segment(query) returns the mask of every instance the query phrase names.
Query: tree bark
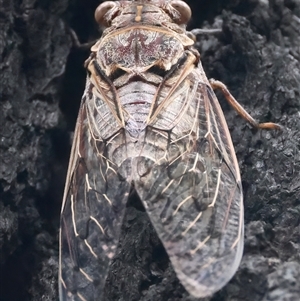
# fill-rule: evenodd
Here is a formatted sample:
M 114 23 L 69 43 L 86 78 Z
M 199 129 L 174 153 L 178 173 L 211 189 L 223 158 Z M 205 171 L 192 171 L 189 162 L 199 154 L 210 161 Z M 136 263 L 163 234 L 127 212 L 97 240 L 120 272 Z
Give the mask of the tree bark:
M 201 54 L 201 59 L 208 77 L 212 77 L 225 83 L 236 98 L 255 119 L 261 122 L 272 121 L 282 125 L 282 132 L 254 130 L 228 106 L 221 94 L 217 93 L 226 117 L 240 165 L 244 191 L 245 217 L 245 248 L 242 262 L 235 276 L 226 287 L 207 300 L 220 301 L 295 301 L 300 300 L 300 83 L 300 2 L 296 0 L 211 0 L 195 1 L 189 0 L 194 16 L 188 28 L 223 28 L 220 35 L 202 35 L 197 38 L 196 46 Z M 82 67 L 89 51 L 72 50 L 72 42 L 68 28 L 74 28 L 83 43 L 100 37 L 93 19 L 93 11 L 98 4 L 94 1 L 71 0 L 20 1 L 0 0 L 0 7 L 0 258 L 0 301 L 23 301 L 58 300 L 58 241 L 59 215 L 71 141 L 71 133 L 74 128 L 80 99 L 84 89 L 85 71 Z M 178 281 L 166 254 L 139 200 L 133 197 L 128 203 L 120 240 L 120 245 L 112 265 L 105 289 L 105 301 L 151 301 L 179 301 L 195 300 L 188 295 Z

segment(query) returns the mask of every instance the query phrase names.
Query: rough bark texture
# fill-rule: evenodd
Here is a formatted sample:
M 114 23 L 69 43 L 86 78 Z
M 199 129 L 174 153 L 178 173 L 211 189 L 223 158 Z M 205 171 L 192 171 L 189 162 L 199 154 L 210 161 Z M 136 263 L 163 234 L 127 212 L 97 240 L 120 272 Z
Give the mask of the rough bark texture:
M 253 130 L 227 105 L 222 96 L 218 95 L 229 125 L 239 162 L 243 181 L 245 206 L 245 248 L 243 260 L 237 273 L 227 286 L 210 299 L 214 301 L 282 301 L 300 301 L 300 71 L 300 0 L 213 0 L 190 1 L 194 17 L 189 27 L 223 28 L 223 34 L 216 36 L 200 36 L 197 42 L 203 64 L 208 76 L 223 81 L 239 101 L 253 117 L 260 121 L 273 121 L 283 125 L 283 133 Z M 89 53 L 72 49 L 68 27 L 74 28 L 83 42 L 97 37 L 96 26 L 93 22 L 93 10 L 98 5 L 97 1 L 69 0 L 0 0 L 0 216 L 0 301 L 24 301 L 57 300 L 58 244 L 59 213 L 70 146 L 70 133 L 74 127 L 77 111 L 84 85 L 85 73 L 81 65 Z M 117 255 L 112 265 L 105 291 L 107 300 L 142 301 L 192 300 L 180 285 L 173 271 L 166 254 L 141 205 L 135 200 L 131 200 L 128 205 Z

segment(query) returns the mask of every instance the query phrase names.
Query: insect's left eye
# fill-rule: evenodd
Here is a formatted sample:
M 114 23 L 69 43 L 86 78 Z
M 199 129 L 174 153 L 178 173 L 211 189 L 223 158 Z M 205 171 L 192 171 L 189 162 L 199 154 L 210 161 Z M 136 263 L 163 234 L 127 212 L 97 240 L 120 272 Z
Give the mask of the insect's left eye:
M 171 4 L 171 6 L 179 12 L 180 16 L 180 18 L 174 21 L 178 24 L 181 25 L 181 24 L 185 24 L 190 20 L 191 16 L 191 10 L 189 6 L 184 2 L 180 0 L 172 0 L 170 4 Z
M 117 6 L 117 5 L 115 2 L 111 1 L 106 1 L 98 6 L 95 12 L 95 19 L 97 23 L 106 27 L 110 25 L 109 21 L 108 20 L 105 16 L 108 12 Z

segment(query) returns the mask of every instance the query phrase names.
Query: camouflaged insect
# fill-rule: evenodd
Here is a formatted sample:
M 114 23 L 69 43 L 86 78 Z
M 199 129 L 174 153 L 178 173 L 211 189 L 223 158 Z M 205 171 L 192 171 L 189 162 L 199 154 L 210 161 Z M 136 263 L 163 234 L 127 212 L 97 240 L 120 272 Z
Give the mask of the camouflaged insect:
M 193 35 L 186 31 L 186 24 L 191 16 L 191 11 L 187 4 L 179 0 L 141 0 L 137 1 L 104 2 L 97 9 L 95 15 L 97 22 L 107 27 L 99 41 L 91 48 L 91 54 L 86 63 L 88 75 L 77 122 L 67 178 L 61 215 L 60 246 L 60 301 L 101 301 L 110 263 L 116 251 L 126 204 L 130 191 L 134 189 L 140 198 L 159 237 L 164 246 L 179 280 L 188 292 L 194 297 L 207 297 L 220 289 L 232 278 L 240 263 L 243 247 L 243 209 L 241 180 L 236 157 L 226 122 L 217 99 L 199 61 L 199 54 L 193 46 L 194 42 Z

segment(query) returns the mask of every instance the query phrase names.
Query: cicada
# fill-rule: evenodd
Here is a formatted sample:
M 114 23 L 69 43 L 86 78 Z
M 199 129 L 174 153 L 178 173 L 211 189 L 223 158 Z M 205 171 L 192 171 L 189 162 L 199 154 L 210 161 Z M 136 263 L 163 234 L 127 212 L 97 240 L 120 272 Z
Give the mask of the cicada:
M 111 1 L 101 3 L 95 13 L 96 22 L 106 27 L 101 37 L 91 48 L 91 53 L 85 64 L 87 71 L 87 79 L 77 121 L 67 177 L 61 214 L 59 283 L 60 287 L 60 301 L 103 301 L 103 291 L 110 264 L 116 251 L 126 204 L 129 194 L 134 190 L 139 197 L 167 253 L 178 278 L 186 290 L 194 297 L 206 297 L 221 289 L 234 275 L 241 260 L 243 248 L 243 197 L 239 167 L 225 119 L 213 89 L 220 88 L 231 105 L 256 128 L 278 128 L 274 123 L 257 124 L 234 99 L 222 83 L 208 80 L 202 67 L 199 52 L 193 47 L 195 39 L 185 28 L 191 16 L 191 10 L 185 2 L 178 0 L 136 0 L 115 2 Z

